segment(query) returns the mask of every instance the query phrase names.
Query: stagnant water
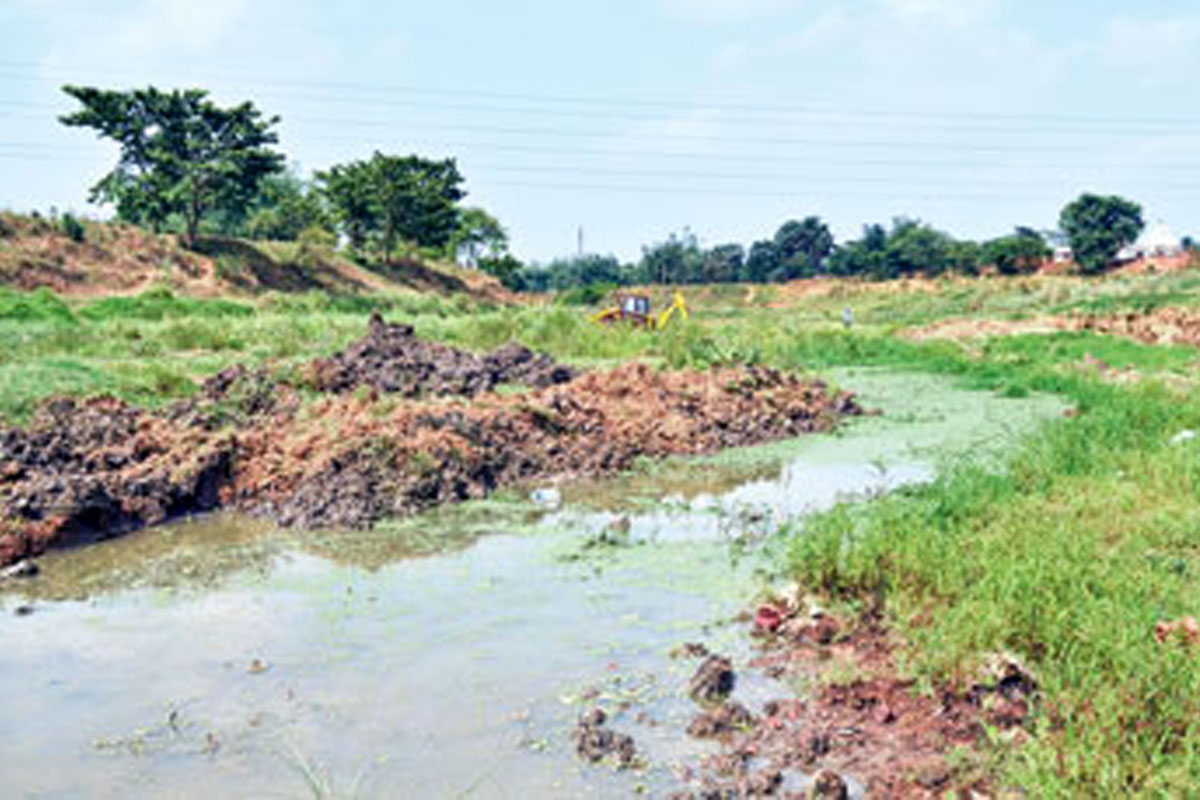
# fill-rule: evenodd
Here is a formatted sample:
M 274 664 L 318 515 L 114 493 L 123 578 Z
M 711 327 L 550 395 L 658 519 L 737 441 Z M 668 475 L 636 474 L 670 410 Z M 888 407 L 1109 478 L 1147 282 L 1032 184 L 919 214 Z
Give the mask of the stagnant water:
M 940 378 L 847 370 L 835 378 L 886 414 L 852 421 L 838 433 L 654 467 L 621 479 L 564 487 L 564 506 L 551 511 L 511 498 L 438 511 L 366 534 L 293 535 L 228 515 L 195 520 L 43 559 L 43 576 L 0 597 L 0 783 L 7 797 L 572 797 L 656 795 L 678 786 L 673 767 L 707 751 L 682 733 L 694 710 L 681 690 L 696 663 L 670 657 L 672 648 L 693 640 L 743 659 L 749 652 L 743 626 L 729 622 L 763 587 L 777 524 L 838 501 L 929 478 L 941 458 L 986 457 L 1061 408 L 1050 398 L 1009 399 L 961 390 Z M 584 765 L 574 755 L 570 732 L 581 708 L 599 703 L 614 711 L 613 727 L 633 734 L 651 765 L 636 772 Z M 781 688 L 746 675 L 737 692 L 751 708 Z

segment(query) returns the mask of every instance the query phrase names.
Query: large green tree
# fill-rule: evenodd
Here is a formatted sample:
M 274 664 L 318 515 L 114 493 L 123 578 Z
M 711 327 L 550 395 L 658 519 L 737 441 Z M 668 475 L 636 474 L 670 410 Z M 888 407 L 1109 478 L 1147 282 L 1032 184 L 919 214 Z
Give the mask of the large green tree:
M 82 104 L 82 109 L 59 118 L 67 126 L 94 128 L 100 136 L 120 144 L 118 165 L 92 188 L 91 200 L 114 203 L 120 218 L 160 228 L 173 213 L 183 218 L 188 245 L 194 247 L 203 215 L 218 208 L 245 208 L 255 196 L 263 178 L 283 170 L 284 156 L 271 147 L 279 141 L 272 129 L 279 117 L 266 118 L 249 102 L 223 109 L 209 100 L 207 92 L 199 89 L 161 91 L 154 87 L 123 91 L 68 85 L 62 90 Z
M 666 241 L 644 247 L 639 269 L 641 279 L 647 283 L 678 284 L 694 282 L 701 271 L 703 256 L 697 237 L 686 228 L 680 235 L 671 234 Z
M 776 233 L 774 239 L 780 262 L 777 272 L 769 277 L 773 280 L 783 281 L 817 275 L 834 248 L 834 238 L 829 228 L 819 217 L 809 216 L 800 221 L 792 220 L 783 223 Z
M 778 249 L 774 241 L 770 240 L 761 240 L 753 243 L 750 248 L 743 271 L 743 278 L 749 282 L 762 283 L 768 282 L 780 267 L 780 257 Z
M 1102 271 L 1110 265 L 1122 247 L 1135 241 L 1144 227 L 1141 205 L 1119 196 L 1103 196 L 1085 193 L 1063 208 L 1060 217 L 1059 227 L 1067 237 L 1076 262 L 1084 273 L 1092 274 Z
M 461 187 L 463 180 L 453 159 L 431 160 L 414 155 L 398 156 L 376 152 L 370 160 L 335 166 L 318 177 L 348 237 L 356 247 L 365 242 L 368 234 L 376 234 L 386 263 L 391 264 L 391 255 L 398 241 L 403 240 L 427 247 L 444 248 L 451 239 L 459 223 L 458 202 L 467 195 Z

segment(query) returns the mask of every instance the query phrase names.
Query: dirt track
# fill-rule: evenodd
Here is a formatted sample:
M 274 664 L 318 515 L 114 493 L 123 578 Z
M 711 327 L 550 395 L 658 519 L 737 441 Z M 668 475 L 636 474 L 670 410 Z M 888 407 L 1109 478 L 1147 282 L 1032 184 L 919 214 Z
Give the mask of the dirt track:
M 794 376 L 760 368 L 731 368 L 702 372 L 657 371 L 638 363 L 576 376 L 572 370 L 512 344 L 484 357 L 414 338 L 409 328 L 373 320 L 368 336 L 335 356 L 311 363 L 304 387 L 280 383 L 267 374 L 234 367 L 210 379 L 196 398 L 153 413 L 110 398 L 48 402 L 26 429 L 0 430 L 0 565 L 62 546 L 113 536 L 180 515 L 226 506 L 271 516 L 282 524 L 306 527 L 365 527 L 381 519 L 442 503 L 484 497 L 498 487 L 568 476 L 602 475 L 629 468 L 637 458 L 704 453 L 830 429 L 844 415 L 861 413 L 852 396 Z M 543 388 L 503 396 L 489 390 L 512 381 Z M 319 391 L 317 400 L 302 401 L 302 389 Z

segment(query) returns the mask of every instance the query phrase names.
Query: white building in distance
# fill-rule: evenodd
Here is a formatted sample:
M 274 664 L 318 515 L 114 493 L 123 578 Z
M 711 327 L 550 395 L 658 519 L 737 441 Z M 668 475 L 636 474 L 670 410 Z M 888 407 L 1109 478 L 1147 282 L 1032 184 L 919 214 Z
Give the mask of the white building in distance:
M 1117 262 L 1129 262 L 1145 258 L 1166 257 L 1180 256 L 1184 249 L 1180 238 L 1174 235 L 1164 221 L 1159 221 L 1145 229 L 1136 242 L 1121 249 L 1118 253 L 1116 258 Z

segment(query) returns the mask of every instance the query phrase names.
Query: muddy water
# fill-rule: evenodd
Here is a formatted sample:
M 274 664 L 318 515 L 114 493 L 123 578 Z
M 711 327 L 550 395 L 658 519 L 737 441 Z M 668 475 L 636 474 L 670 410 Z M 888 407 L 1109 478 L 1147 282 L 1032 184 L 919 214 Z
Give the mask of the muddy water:
M 1061 408 L 1050 398 L 1007 399 L 962 391 L 937 378 L 848 371 L 835 378 L 887 414 L 855 421 L 836 434 L 651 468 L 619 480 L 563 487 L 563 507 L 549 511 L 513 498 L 440 511 L 366 534 L 293 536 L 244 519 L 218 515 L 43 559 L 43 577 L 0 598 L 0 783 L 6 796 L 61 797 L 583 797 L 663 793 L 678 786 L 674 766 L 706 751 L 680 734 L 693 712 L 681 689 L 696 664 L 668 655 L 681 642 L 700 641 L 744 659 L 749 647 L 731 618 L 752 600 L 770 566 L 771 533 L 779 523 L 842 499 L 878 493 L 930 476 L 941 458 L 986 457 Z M 650 766 L 625 772 L 578 763 L 570 737 L 571 725 L 585 704 L 609 708 L 615 729 L 633 733 Z M 744 679 L 737 692 L 751 708 L 779 687 Z

